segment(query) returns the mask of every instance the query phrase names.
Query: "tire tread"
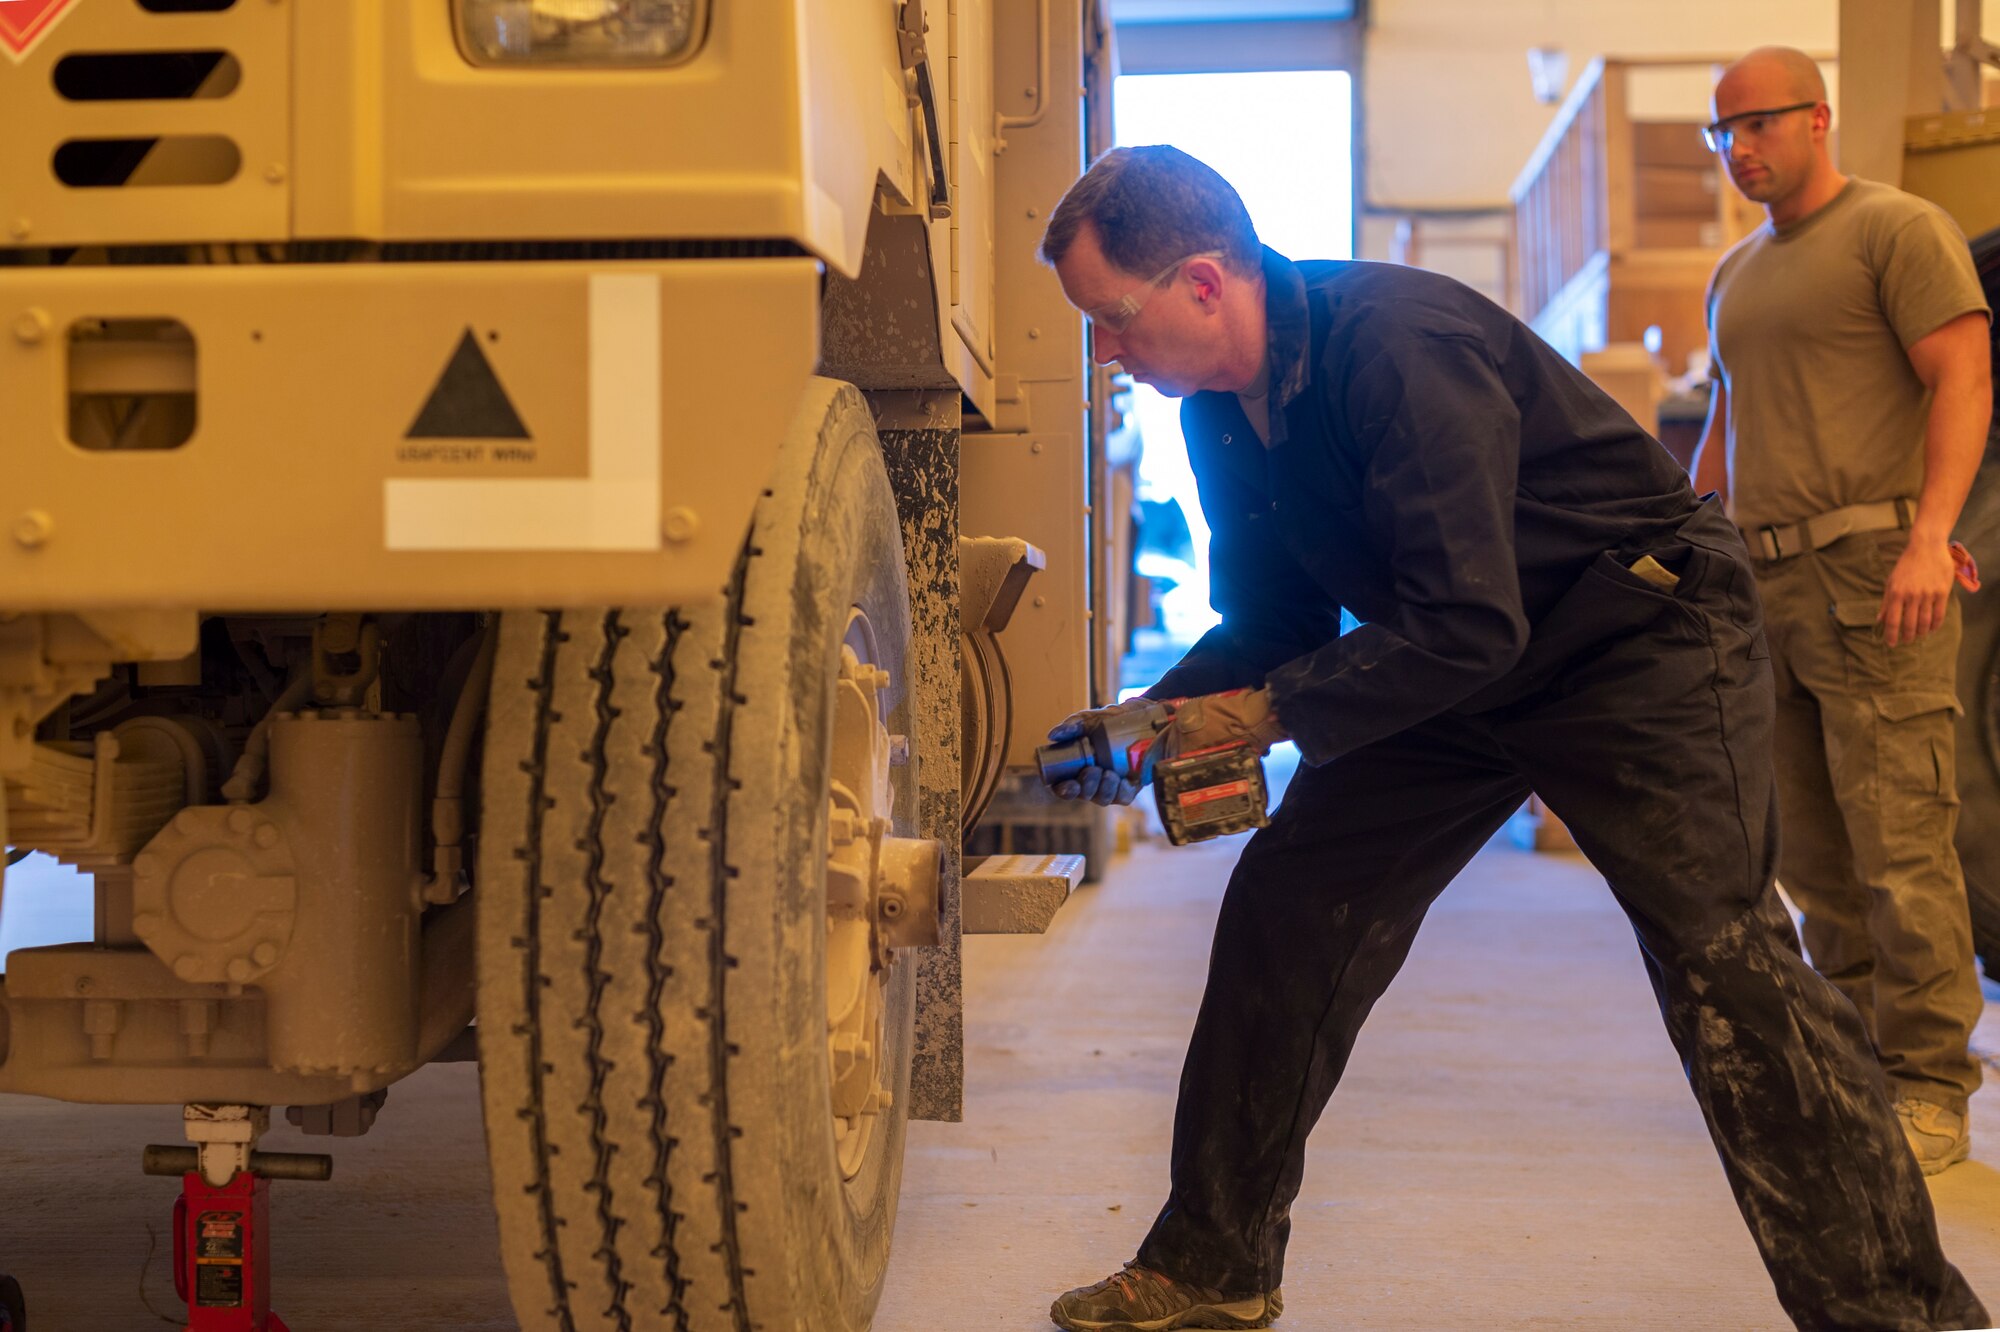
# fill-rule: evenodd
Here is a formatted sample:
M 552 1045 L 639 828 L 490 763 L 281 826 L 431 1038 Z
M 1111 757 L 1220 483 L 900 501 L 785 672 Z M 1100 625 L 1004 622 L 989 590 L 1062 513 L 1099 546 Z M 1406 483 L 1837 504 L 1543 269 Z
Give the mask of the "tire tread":
M 802 564 L 796 505 L 815 515 L 833 471 L 820 448 L 799 493 L 760 508 L 720 597 L 668 609 L 581 609 L 504 615 L 488 723 L 479 868 L 481 1075 L 500 1239 L 514 1307 L 527 1332 L 856 1332 L 865 1325 L 880 1267 L 852 1286 L 793 1269 L 831 1259 L 802 1221 L 841 1206 L 838 1184 L 788 1176 L 779 1163 L 800 1133 L 825 1132 L 823 1119 L 780 1133 L 777 1120 L 805 1103 L 771 1085 L 776 1058 L 793 1084 L 811 1050 L 794 1047 L 804 952 L 778 934 L 781 868 L 797 862 L 806 812 L 787 794 L 775 802 L 792 812 L 773 822 L 773 793 L 796 790 L 798 753 L 783 747 L 798 719 L 794 663 L 826 626 L 819 610 L 821 566 Z M 845 450 L 871 426 L 854 390 L 827 386 L 821 412 L 800 420 Z M 897 1169 L 887 1168 L 888 1203 L 871 1212 L 883 1257 Z M 794 766 L 772 763 L 775 744 Z

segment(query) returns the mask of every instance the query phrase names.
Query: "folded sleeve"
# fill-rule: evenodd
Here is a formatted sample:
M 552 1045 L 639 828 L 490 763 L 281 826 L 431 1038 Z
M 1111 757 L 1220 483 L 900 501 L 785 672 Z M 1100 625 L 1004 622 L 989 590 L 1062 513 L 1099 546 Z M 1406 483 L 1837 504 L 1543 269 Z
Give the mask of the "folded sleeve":
M 1271 669 L 1266 677 L 1280 720 L 1309 763 L 1321 763 L 1410 727 L 1451 707 L 1502 676 L 1518 661 L 1530 635 L 1520 591 L 1513 529 L 1522 426 L 1519 411 L 1484 341 L 1466 334 L 1408 336 L 1383 348 L 1346 378 L 1340 412 L 1365 463 L 1362 515 L 1371 545 L 1385 554 L 1393 572 L 1395 611 Z

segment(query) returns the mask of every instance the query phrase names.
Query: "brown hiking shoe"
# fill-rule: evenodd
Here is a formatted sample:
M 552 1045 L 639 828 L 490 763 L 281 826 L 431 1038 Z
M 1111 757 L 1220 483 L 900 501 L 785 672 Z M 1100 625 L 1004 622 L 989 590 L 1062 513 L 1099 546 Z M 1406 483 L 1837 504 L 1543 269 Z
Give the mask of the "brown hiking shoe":
M 1135 1262 L 1128 1262 L 1122 1271 L 1095 1284 L 1070 1291 L 1057 1299 L 1051 1309 L 1052 1322 L 1071 1332 L 1168 1332 L 1172 1329 L 1266 1329 L 1282 1311 L 1283 1304 L 1280 1292 L 1229 1298 L 1216 1291 L 1178 1281 Z

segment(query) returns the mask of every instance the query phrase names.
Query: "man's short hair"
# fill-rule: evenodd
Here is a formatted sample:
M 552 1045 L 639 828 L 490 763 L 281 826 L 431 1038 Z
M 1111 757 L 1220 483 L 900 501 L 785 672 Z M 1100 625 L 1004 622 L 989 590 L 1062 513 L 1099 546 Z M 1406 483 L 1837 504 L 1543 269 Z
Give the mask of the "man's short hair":
M 1039 249 L 1043 260 L 1053 265 L 1062 260 L 1087 222 L 1095 232 L 1105 257 L 1120 270 L 1148 276 L 1188 255 L 1214 251 L 1222 253 L 1231 268 L 1250 275 L 1261 272 L 1261 248 L 1255 227 L 1238 193 L 1219 173 L 1192 156 L 1167 144 L 1113 149 L 1098 158 L 1064 195 L 1051 216 Z

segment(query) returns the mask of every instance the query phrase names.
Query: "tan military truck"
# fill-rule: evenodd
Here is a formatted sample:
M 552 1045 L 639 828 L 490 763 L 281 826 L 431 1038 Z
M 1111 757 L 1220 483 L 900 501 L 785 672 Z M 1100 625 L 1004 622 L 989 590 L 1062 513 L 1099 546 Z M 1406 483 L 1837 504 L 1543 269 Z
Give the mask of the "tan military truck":
M 85 1102 L 186 1104 L 204 1174 L 241 1167 L 272 1106 L 312 1133 L 365 1131 L 390 1085 L 436 1058 L 478 1058 L 508 1288 L 524 1328 L 858 1329 L 870 1321 L 888 1256 L 906 1116 L 958 1116 L 960 928 L 1037 928 L 1076 879 L 1072 861 L 1010 859 L 961 878 L 960 839 L 1007 765 L 1027 758 L 1036 726 L 1113 688 L 1119 553 L 1080 323 L 1031 254 L 1043 217 L 1106 130 L 1107 27 L 1088 0 L 35 0 L 0 13 L 0 754 L 8 847 L 53 855 L 92 875 L 94 939 L 12 953 L 0 998 L 0 1090 Z

